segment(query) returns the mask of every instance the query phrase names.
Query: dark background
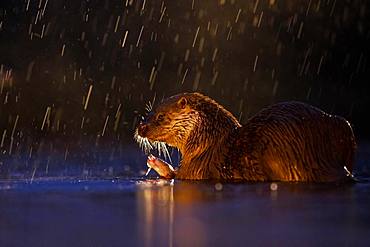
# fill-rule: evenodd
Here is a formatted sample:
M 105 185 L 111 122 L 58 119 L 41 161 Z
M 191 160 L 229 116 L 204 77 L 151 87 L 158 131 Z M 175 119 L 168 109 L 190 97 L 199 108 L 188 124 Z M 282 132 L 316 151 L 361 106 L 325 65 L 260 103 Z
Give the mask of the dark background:
M 145 104 L 149 101 L 159 102 L 163 97 L 186 91 L 200 91 L 214 98 L 235 114 L 243 122 L 263 107 L 279 101 L 296 100 L 308 102 L 328 112 L 346 117 L 352 124 L 359 141 L 370 137 L 370 122 L 367 117 L 370 104 L 369 45 L 369 1 L 352 0 L 313 0 L 291 1 L 266 0 L 248 1 L 221 0 L 217 1 L 185 0 L 178 1 L 122 0 L 92 0 L 88 1 L 60 0 L 1 0 L 0 7 L 0 122 L 1 155 L 0 174 L 7 176 L 11 173 L 29 171 L 25 176 L 48 174 L 55 168 L 63 167 L 62 174 L 68 174 L 71 168 L 78 168 L 82 175 L 89 175 L 98 170 L 108 174 L 136 172 L 143 167 L 144 156 L 133 142 L 133 131 L 139 115 L 144 112 Z M 92 89 L 86 110 L 84 106 L 90 87 Z

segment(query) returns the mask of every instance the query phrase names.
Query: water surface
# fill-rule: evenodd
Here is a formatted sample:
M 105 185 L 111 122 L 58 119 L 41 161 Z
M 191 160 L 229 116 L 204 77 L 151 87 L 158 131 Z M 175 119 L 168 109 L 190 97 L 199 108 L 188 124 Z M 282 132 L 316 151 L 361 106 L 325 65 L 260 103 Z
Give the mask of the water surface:
M 354 184 L 321 185 L 288 183 L 270 183 L 226 184 L 175 181 L 148 179 L 95 179 L 81 180 L 77 178 L 40 178 L 32 180 L 5 180 L 0 183 L 0 246 L 130 246 L 134 245 L 149 246 L 243 246 L 247 245 L 256 246 L 318 245 L 363 246 L 368 245 L 370 228 L 370 183 L 365 182 Z

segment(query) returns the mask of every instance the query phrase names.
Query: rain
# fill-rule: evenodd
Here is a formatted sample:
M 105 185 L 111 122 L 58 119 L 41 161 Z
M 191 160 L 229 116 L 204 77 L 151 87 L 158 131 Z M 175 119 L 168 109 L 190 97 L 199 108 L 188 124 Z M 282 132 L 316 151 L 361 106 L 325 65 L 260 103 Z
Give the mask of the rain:
M 153 154 L 177 167 L 181 157 L 179 151 L 160 142 L 150 143 L 147 139 L 139 137 L 136 128 L 142 118 L 169 96 L 185 92 L 201 92 L 213 98 L 231 112 L 242 124 L 266 106 L 283 101 L 302 101 L 318 107 L 329 113 L 342 116 L 350 122 L 358 139 L 357 174 L 368 179 L 370 173 L 370 123 L 368 115 L 370 103 L 369 58 L 370 45 L 369 3 L 365 0 L 340 1 L 336 0 L 216 0 L 212 1 L 196 0 L 2 0 L 0 6 L 0 201 L 3 197 L 2 192 L 20 183 L 21 191 L 34 191 L 26 187 L 44 181 L 57 191 L 64 191 L 54 182 L 66 179 L 77 186 L 78 191 L 94 187 L 98 192 L 92 196 L 99 197 L 102 189 L 100 182 L 93 185 L 85 181 L 117 181 L 115 189 L 135 194 L 138 202 L 153 204 L 153 208 L 136 208 L 139 218 L 134 225 L 147 224 L 150 210 L 166 214 L 165 223 L 151 215 L 153 221 L 166 226 L 173 225 L 173 208 L 178 199 L 181 208 L 186 208 L 187 202 L 201 202 L 202 210 L 206 211 L 205 201 L 209 200 L 218 203 L 238 195 L 257 196 L 269 195 L 267 201 L 279 200 L 280 190 L 284 196 L 308 193 L 301 185 L 298 189 L 280 183 L 253 185 L 248 189 L 240 185 L 235 188 L 228 184 L 214 183 L 210 186 L 202 184 L 192 198 L 186 190 L 197 190 L 197 184 L 178 184 L 179 199 L 173 198 L 176 182 L 167 182 L 161 192 L 145 188 L 141 179 L 156 177 L 146 164 L 147 155 Z M 210 235 L 219 229 L 188 213 L 188 218 L 180 218 L 177 230 L 166 231 L 169 242 L 155 234 L 160 231 L 146 228 L 143 239 L 157 241 L 158 245 L 213 245 L 218 242 Z M 157 201 L 168 194 L 172 195 L 166 204 L 172 212 L 172 216 L 158 207 Z M 179 231 L 190 234 L 190 226 L 199 231 L 193 237 L 194 243 L 180 236 Z M 239 203 L 255 213 L 261 202 L 257 200 L 250 205 L 245 202 Z M 73 235 L 74 246 L 93 246 Z M 149 245 L 153 243 L 133 239 L 128 245 Z M 122 179 L 137 180 L 142 182 L 138 189 L 130 182 L 118 182 Z M 252 239 L 252 245 L 277 243 Z M 132 205 L 121 198 L 111 202 Z M 87 210 L 101 210 L 101 205 L 94 205 Z M 214 208 L 208 212 L 213 216 L 221 213 Z M 350 239 L 360 239 L 358 244 L 365 243 L 354 233 Z M 366 221 L 360 230 L 368 229 L 370 223 Z M 203 215 L 203 211 L 194 208 L 195 213 Z M 280 215 L 271 221 L 280 223 Z M 130 227 L 126 225 L 121 228 L 130 232 Z M 0 229 L 7 228 L 6 224 L 0 223 Z M 369 205 L 370 199 L 368 195 L 364 200 Z M 328 237 L 328 243 L 338 243 Z M 233 206 L 228 205 L 225 210 L 232 210 Z M 0 233 L 0 245 L 12 243 L 2 242 Z M 60 245 L 73 243 L 66 240 Z M 109 185 L 109 193 L 115 190 Z M 264 229 L 260 224 L 256 231 Z M 291 243 L 299 243 L 294 237 Z M 117 215 L 122 211 L 114 208 Z M 123 226 L 114 220 L 116 226 Z M 17 202 L 25 203 L 17 197 Z M 369 191 L 369 185 L 363 189 Z
M 2 2 L 0 31 L 1 39 L 1 111 L 3 175 L 12 173 L 15 163 L 19 163 L 19 170 L 31 172 L 35 166 L 44 167 L 35 174 L 42 177 L 48 155 L 55 157 L 55 169 L 75 175 L 83 163 L 89 163 L 89 170 L 100 173 L 111 166 L 120 174 L 123 162 L 136 172 L 141 168 L 140 153 L 134 149 L 133 135 L 138 116 L 143 113 L 146 103 L 156 95 L 159 102 L 164 98 L 180 92 L 199 91 L 211 96 L 229 109 L 244 122 L 263 107 L 273 103 L 288 100 L 300 100 L 319 106 L 328 112 L 342 115 L 350 120 L 358 133 L 368 134 L 367 123 L 362 116 L 369 101 L 366 93 L 369 68 L 367 60 L 369 32 L 367 23 L 368 9 L 366 1 L 339 2 L 335 1 L 214 1 L 183 1 L 179 2 L 163 1 L 64 1 L 29 0 L 25 1 L 6 1 Z M 137 158 L 128 160 L 125 152 L 136 152 Z M 58 159 L 67 149 L 71 160 Z M 27 158 L 32 148 L 32 159 Z

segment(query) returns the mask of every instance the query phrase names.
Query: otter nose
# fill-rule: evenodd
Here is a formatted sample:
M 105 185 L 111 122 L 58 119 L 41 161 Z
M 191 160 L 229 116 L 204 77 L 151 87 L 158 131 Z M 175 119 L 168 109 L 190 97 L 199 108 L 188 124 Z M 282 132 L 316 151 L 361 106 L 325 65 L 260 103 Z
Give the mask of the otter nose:
M 148 131 L 148 126 L 146 124 L 140 123 L 138 127 L 138 134 L 143 137 L 145 137 Z

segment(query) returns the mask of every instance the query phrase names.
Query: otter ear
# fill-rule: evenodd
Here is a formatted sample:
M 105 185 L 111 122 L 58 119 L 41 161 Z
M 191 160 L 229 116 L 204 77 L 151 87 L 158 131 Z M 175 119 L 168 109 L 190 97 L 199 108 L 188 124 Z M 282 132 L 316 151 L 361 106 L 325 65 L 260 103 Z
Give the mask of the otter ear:
M 187 103 L 187 99 L 185 97 L 181 97 L 178 101 L 177 103 L 180 108 L 183 109 L 186 107 Z

